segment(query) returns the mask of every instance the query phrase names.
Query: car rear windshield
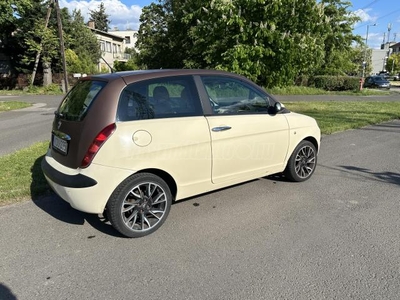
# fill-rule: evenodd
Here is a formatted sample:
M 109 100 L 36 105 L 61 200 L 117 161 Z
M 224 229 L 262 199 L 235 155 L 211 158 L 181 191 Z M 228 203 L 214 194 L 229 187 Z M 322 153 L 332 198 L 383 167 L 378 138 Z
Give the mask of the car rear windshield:
M 70 92 L 66 96 L 63 100 L 57 112 L 60 117 L 67 120 L 76 121 L 81 121 L 85 116 L 91 104 L 96 97 L 106 84 L 106 82 L 100 81 L 91 81 L 87 80 L 78 82 Z

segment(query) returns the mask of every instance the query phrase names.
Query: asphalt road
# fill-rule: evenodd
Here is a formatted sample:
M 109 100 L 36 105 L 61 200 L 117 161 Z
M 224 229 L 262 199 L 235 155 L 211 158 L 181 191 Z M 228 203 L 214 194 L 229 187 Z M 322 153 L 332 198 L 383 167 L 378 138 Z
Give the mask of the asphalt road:
M 32 103 L 34 106 L 24 109 L 0 113 L 0 139 L 1 143 L 0 150 L 0 156 L 11 153 L 22 148 L 27 147 L 36 142 L 50 140 L 52 121 L 54 117 L 54 112 L 58 106 L 63 96 L 24 96 L 12 97 L 0 96 L 0 101 L 19 101 Z
M 393 122 L 344 132 L 323 137 L 317 170 L 311 179 L 303 183 L 288 183 L 279 178 L 264 178 L 176 203 L 172 208 L 166 223 L 154 234 L 140 239 L 128 239 L 121 237 L 111 227 L 96 216 L 77 212 L 56 196 L 0 208 L 0 299 L 202 299 L 400 299 L 400 223 L 399 219 L 400 153 L 400 120 Z

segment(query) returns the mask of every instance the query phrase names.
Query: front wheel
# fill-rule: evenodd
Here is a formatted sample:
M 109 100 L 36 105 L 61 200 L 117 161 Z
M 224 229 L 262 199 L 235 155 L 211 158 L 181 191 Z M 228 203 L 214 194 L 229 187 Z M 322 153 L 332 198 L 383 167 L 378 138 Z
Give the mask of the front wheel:
M 153 174 L 147 173 L 140 173 L 132 176 L 127 179 L 118 186 L 109 199 L 107 206 L 107 215 L 113 227 L 122 234 L 126 236 L 135 238 L 145 236 L 150 234 L 157 230 L 165 221 L 169 213 L 172 201 L 172 195 L 168 186 L 161 178 Z
M 310 141 L 303 140 L 295 149 L 292 154 L 287 164 L 286 168 L 284 172 L 285 177 L 292 181 L 301 182 L 309 179 L 315 170 L 317 162 L 317 154 L 316 147 Z

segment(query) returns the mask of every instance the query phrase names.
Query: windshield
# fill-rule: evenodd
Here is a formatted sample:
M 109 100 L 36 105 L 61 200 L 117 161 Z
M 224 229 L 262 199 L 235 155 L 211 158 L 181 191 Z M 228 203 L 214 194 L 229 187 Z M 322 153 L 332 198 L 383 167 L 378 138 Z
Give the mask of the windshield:
M 102 89 L 106 84 L 106 82 L 98 81 L 79 81 L 74 87 L 66 96 L 63 100 L 57 112 L 60 117 L 67 120 L 77 121 L 81 121 L 85 116 L 87 112 L 90 105 Z

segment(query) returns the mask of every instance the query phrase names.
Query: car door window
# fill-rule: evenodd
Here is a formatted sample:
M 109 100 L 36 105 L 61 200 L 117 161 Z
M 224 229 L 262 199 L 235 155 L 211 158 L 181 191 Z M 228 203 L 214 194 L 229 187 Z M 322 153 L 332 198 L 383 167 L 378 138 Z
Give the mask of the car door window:
M 261 113 L 266 113 L 270 108 L 270 100 L 268 96 L 251 87 L 251 86 L 243 82 L 231 78 L 214 76 L 216 77 L 201 77 L 208 95 L 210 103 L 215 114 L 238 114 Z
M 147 80 L 136 83 L 130 84 L 122 91 L 119 102 L 117 115 L 118 121 L 127 121 L 148 119 L 161 118 L 191 116 L 197 116 L 202 114 L 201 106 L 196 88 L 192 76 L 179 76 L 177 77 L 167 77 L 154 80 Z

